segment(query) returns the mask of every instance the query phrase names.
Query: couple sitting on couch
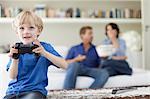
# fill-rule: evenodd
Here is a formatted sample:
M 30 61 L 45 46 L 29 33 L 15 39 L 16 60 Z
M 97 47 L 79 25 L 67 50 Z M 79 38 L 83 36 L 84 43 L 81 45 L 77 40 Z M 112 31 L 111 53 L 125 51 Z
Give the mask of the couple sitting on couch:
M 120 33 L 118 25 L 114 23 L 111 23 L 107 24 L 105 29 L 107 38 L 101 43 L 104 45 L 112 45 L 114 49 L 114 53 L 111 55 L 107 56 L 103 56 L 99 57 L 96 51 L 96 49 L 94 45 L 92 44 L 93 36 L 93 32 L 92 27 L 88 26 L 82 27 L 80 31 L 80 36 L 82 40 L 82 43 L 71 48 L 66 58 L 66 62 L 67 61 L 69 65 L 67 69 L 67 72 L 64 84 L 64 89 L 74 89 L 76 84 L 77 76 L 88 76 L 94 78 L 95 80 L 91 86 L 89 87 L 92 88 L 102 88 L 107 81 L 110 76 L 121 75 L 131 75 L 132 73 L 132 69 L 131 69 L 126 61 L 126 54 L 125 56 L 126 46 L 125 41 L 119 38 L 119 33 Z
M 45 88 L 48 84 L 48 80 L 47 73 L 49 65 L 54 65 L 58 67 L 66 69 L 67 74 L 66 76 L 64 88 L 67 89 L 71 89 L 75 88 L 75 85 L 77 76 L 89 76 L 95 78 L 94 82 L 90 88 L 99 88 L 103 87 L 105 83 L 110 76 L 119 75 L 123 74 L 130 75 L 132 71 L 128 64 L 125 60 L 126 59 L 125 54 L 126 47 L 124 41 L 118 38 L 119 33 L 119 29 L 117 25 L 113 23 L 108 24 L 106 27 L 106 34 L 108 38 L 104 40 L 103 44 L 112 44 L 115 49 L 115 51 L 112 55 L 108 56 L 103 56 L 103 58 L 100 58 L 97 53 L 95 47 L 92 43 L 93 35 L 92 28 L 88 26 L 81 28 L 80 35 L 83 42 L 81 44 L 71 48 L 65 61 L 49 43 L 39 41 L 38 39 L 43 29 L 43 24 L 42 19 L 32 12 L 30 11 L 22 11 L 14 20 L 12 26 L 20 40 L 22 44 L 26 46 L 37 45 L 36 49 L 30 50 L 34 53 L 27 53 L 21 54 L 20 55 L 18 47 L 17 49 L 14 45 L 10 48 L 9 56 L 10 60 L 6 68 L 9 74 L 10 79 L 13 79 L 9 83 L 4 99 L 46 99 L 47 94 L 47 90 Z M 39 56 L 35 56 L 34 52 Z M 15 54 L 19 57 L 14 57 Z

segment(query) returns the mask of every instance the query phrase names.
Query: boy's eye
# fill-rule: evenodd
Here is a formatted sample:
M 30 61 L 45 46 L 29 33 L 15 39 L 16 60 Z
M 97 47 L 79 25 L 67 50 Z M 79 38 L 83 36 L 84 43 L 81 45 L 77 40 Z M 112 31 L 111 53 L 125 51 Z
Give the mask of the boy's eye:
M 33 25 L 32 27 L 31 25 L 30 29 L 34 29 Z

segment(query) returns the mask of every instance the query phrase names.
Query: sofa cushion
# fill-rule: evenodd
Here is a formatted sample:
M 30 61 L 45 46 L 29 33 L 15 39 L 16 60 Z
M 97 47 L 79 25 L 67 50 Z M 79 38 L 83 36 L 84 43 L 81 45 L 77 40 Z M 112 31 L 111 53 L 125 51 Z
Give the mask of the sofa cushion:
M 135 68 L 133 70 L 133 75 L 129 76 L 130 75 L 121 75 L 110 77 L 104 87 L 106 88 L 115 87 L 122 87 L 133 86 L 137 86 L 150 85 L 150 71 L 146 71 L 141 69 Z M 63 87 L 65 77 L 66 73 L 65 70 L 60 69 L 53 66 L 50 66 L 48 74 L 48 82 L 49 80 L 47 88 L 48 90 L 57 89 L 62 89 Z M 93 83 L 94 79 L 90 77 L 80 76 L 77 79 L 76 88 L 87 88 Z

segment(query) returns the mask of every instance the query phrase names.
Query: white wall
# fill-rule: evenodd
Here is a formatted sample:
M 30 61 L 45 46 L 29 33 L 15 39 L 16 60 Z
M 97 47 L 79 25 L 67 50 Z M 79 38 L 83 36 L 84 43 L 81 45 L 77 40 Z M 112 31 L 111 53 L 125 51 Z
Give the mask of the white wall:
M 145 69 L 149 69 L 150 71 L 150 45 L 149 47 L 150 43 L 149 45 L 150 39 L 150 10 L 149 12 L 150 5 L 150 1 L 148 0 L 143 0 L 142 5 L 143 15 L 142 13 L 143 17 L 142 15 L 143 19 L 143 26 L 144 40 L 143 41 L 144 45 L 143 43 L 144 47 L 144 60 L 143 58 L 144 62 Z
M 82 26 L 87 25 L 91 25 L 93 27 L 94 33 L 94 39 L 93 43 L 97 45 L 98 44 L 104 39 L 105 35 L 104 36 L 105 28 L 105 24 L 97 24 L 99 23 L 93 24 L 85 24 L 73 23 L 75 24 L 64 23 L 56 24 L 58 23 L 52 24 L 53 23 L 48 23 L 44 25 L 44 29 L 40 37 L 40 40 L 52 43 L 54 45 L 60 45 L 71 46 L 77 44 L 81 42 L 79 35 L 79 31 Z M 0 45 L 5 44 L 12 43 L 19 39 L 17 38 L 16 34 L 11 27 L 11 24 L 0 24 Z M 140 34 L 141 30 L 141 25 L 133 24 L 120 24 L 120 28 L 122 32 L 124 32 L 128 30 L 137 30 Z

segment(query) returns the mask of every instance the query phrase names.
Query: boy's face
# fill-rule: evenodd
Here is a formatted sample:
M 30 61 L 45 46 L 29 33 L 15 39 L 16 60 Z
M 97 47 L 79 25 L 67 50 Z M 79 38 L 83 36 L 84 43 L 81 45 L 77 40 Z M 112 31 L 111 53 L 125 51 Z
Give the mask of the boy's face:
M 17 34 L 19 37 L 19 38 L 23 44 L 31 44 L 36 38 L 37 40 L 37 36 L 40 34 L 37 27 L 35 25 L 31 24 L 23 24 L 19 26 L 17 30 Z

